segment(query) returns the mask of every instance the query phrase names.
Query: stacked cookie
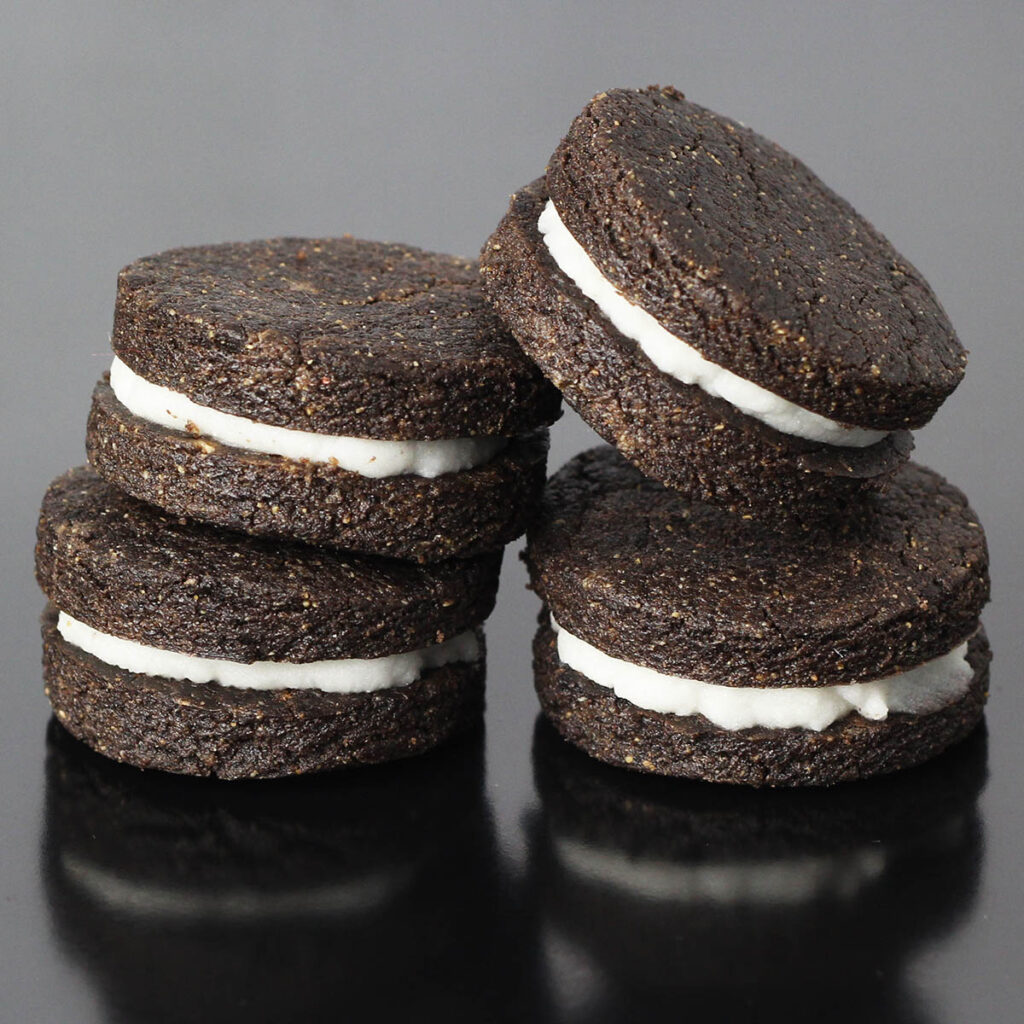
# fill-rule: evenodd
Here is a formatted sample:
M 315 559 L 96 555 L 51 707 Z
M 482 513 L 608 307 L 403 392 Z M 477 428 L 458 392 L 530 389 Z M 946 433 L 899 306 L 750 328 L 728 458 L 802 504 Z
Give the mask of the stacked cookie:
M 51 602 L 43 624 L 47 694 L 62 725 L 103 754 L 140 767 L 228 778 L 277 776 L 387 760 L 426 750 L 481 718 L 484 667 L 481 625 L 493 607 L 503 545 L 521 534 L 544 482 L 548 426 L 558 415 L 560 396 L 521 352 L 480 296 L 474 264 L 408 247 L 343 239 L 281 239 L 176 250 L 138 261 L 120 275 L 114 320 L 112 368 L 94 393 L 86 440 L 91 467 L 73 470 L 53 483 L 43 502 L 36 554 L 37 578 Z
M 563 736 L 602 760 L 649 772 L 760 785 L 823 784 L 887 772 L 924 760 L 967 734 L 983 714 L 989 653 L 978 615 L 989 594 L 985 534 L 963 496 L 932 471 L 908 462 L 912 430 L 925 424 L 963 376 L 965 353 L 928 284 L 879 233 L 797 159 L 744 126 L 689 102 L 673 88 L 600 93 L 575 120 L 540 178 L 518 193 L 482 253 L 486 294 L 524 349 L 589 424 L 614 446 L 581 454 L 552 478 L 529 538 L 527 557 L 533 587 L 546 604 L 535 646 L 536 682 L 542 705 Z

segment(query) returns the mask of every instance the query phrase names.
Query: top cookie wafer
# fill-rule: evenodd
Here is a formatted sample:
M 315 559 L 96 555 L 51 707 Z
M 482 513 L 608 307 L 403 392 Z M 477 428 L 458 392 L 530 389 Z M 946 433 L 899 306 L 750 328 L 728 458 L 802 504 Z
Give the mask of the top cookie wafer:
M 661 672 L 727 686 L 808 687 L 861 682 L 898 673 L 945 653 L 974 634 L 990 591 L 986 537 L 964 495 L 933 471 L 910 462 L 901 469 L 889 493 L 852 509 L 840 527 L 781 532 L 711 506 L 683 502 L 676 493 L 642 476 L 615 451 L 603 446 L 578 454 L 551 477 L 530 531 L 527 558 L 532 585 L 563 626 L 611 656 Z
M 883 431 L 925 424 L 963 376 L 965 354 L 944 311 L 922 277 L 881 234 L 799 160 L 749 128 L 686 100 L 674 89 L 653 87 L 641 90 L 614 90 L 597 96 L 575 120 L 547 166 L 546 189 L 566 226 L 615 289 L 713 362 L 801 406 L 845 424 Z
M 198 404 L 272 425 L 322 433 L 389 439 L 435 439 L 489 434 L 513 436 L 550 422 L 557 416 L 558 397 L 485 307 L 476 286 L 477 269 L 470 261 L 405 246 L 344 237 L 332 239 L 288 238 L 172 250 L 136 261 L 120 273 L 112 339 L 115 355 L 146 380 L 182 393 Z

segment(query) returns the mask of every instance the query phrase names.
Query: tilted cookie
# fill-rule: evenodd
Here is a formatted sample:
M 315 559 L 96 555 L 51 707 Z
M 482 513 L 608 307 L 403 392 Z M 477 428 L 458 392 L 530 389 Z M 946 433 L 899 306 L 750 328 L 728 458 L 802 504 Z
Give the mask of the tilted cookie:
M 963 376 L 966 357 L 946 315 L 923 278 L 884 237 L 792 155 L 746 127 L 690 102 L 673 89 L 654 88 L 603 92 L 578 116 L 549 162 L 546 175 L 513 196 L 508 212 L 481 252 L 485 291 L 516 338 L 584 419 L 646 474 L 687 494 L 768 516 L 811 512 L 884 488 L 913 445 L 908 431 L 926 423 Z

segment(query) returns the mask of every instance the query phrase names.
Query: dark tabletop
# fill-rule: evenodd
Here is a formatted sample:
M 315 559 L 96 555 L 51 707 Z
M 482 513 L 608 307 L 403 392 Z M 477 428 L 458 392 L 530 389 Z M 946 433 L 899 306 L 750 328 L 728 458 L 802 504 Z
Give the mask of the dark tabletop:
M 1017 3 L 808 5 L 799 17 L 791 4 L 346 5 L 337 3 L 159 6 L 105 2 L 7 5 L 0 28 L 0 224 L 4 517 L 0 569 L 4 655 L 0 695 L 0 1022 L 409 1020 L 617 1022 L 668 1019 L 1014 1022 L 1021 1018 L 1023 688 L 1021 501 L 1024 496 L 1020 260 L 1023 232 L 1020 55 L 1024 26 Z M 132 258 L 174 245 L 268 236 L 349 232 L 472 255 L 501 215 L 508 193 L 537 175 L 568 121 L 599 88 L 665 81 L 786 144 L 881 228 L 930 280 L 971 354 L 966 380 L 918 440 L 917 456 L 967 492 L 990 536 L 995 597 L 983 617 L 995 652 L 987 729 L 932 764 L 890 779 L 823 792 L 762 793 L 636 777 L 587 761 L 538 723 L 528 655 L 538 607 L 512 547 L 490 625 L 487 732 L 411 762 L 318 779 L 242 786 L 147 775 L 103 761 L 52 724 L 42 692 L 38 619 L 44 603 L 30 575 L 35 508 L 49 479 L 80 460 L 90 387 L 105 367 L 116 271 Z M 571 414 L 554 430 L 553 469 L 594 439 Z

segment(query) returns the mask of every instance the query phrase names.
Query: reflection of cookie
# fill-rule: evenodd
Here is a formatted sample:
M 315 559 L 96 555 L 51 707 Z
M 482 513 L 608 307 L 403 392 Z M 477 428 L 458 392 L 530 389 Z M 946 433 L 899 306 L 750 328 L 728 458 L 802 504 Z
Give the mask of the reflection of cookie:
M 628 1005 L 630 1018 L 662 1019 L 659 1010 L 685 1004 L 695 1012 L 714 1006 L 716 1019 L 747 1019 L 755 1001 L 759 1018 L 811 1019 L 838 990 L 844 991 L 844 1005 L 833 1005 L 829 1016 L 842 1020 L 918 1020 L 916 998 L 905 982 L 906 964 L 916 951 L 945 934 L 973 903 L 982 846 L 977 801 L 987 773 L 984 729 L 926 765 L 890 777 L 834 790 L 782 790 L 754 793 L 742 787 L 714 787 L 617 771 L 580 755 L 541 720 L 534 734 L 533 766 L 541 807 L 530 829 L 529 879 L 543 913 L 543 948 L 551 961 L 566 958 L 588 973 L 593 1002 L 571 1020 L 613 1020 Z M 552 990 L 562 981 L 556 966 L 551 972 Z
M 676 493 L 645 479 L 613 450 L 600 447 L 570 460 L 550 481 L 526 551 L 532 582 L 553 621 L 542 626 L 535 645 L 536 683 L 543 707 L 565 737 L 600 759 L 650 772 L 761 785 L 824 784 L 886 772 L 920 762 L 967 734 L 981 716 L 987 688 L 988 647 L 977 618 L 988 595 L 987 552 L 983 533 L 962 495 L 931 471 L 910 463 L 899 472 L 889 493 L 856 510 L 841 533 L 775 532 L 711 507 L 685 504 Z
M 57 479 L 43 501 L 36 556 L 38 580 L 55 607 L 44 623 L 47 692 L 60 720 L 70 731 L 107 756 L 142 767 L 229 778 L 285 775 L 420 753 L 478 720 L 482 706 L 483 650 L 479 626 L 493 606 L 501 554 L 445 561 L 429 567 L 270 542 L 169 518 L 114 489 L 84 468 Z
M 498 890 L 496 853 L 483 788 L 483 733 L 459 739 L 416 760 L 300 779 L 227 783 L 133 771 L 94 755 L 53 723 L 47 737 L 45 839 L 41 855 L 53 925 L 66 954 L 85 971 L 111 1020 L 161 1022 L 207 1019 L 250 1022 L 335 1020 L 340 1004 L 356 1019 L 390 1019 L 411 999 L 431 1018 L 442 1006 L 456 1011 L 456 1019 L 486 1019 L 486 999 L 502 988 L 510 957 L 489 955 L 496 946 L 491 913 Z M 393 984 L 396 961 L 407 965 L 400 986 Z
M 406 247 L 343 238 L 330 240 L 286 239 L 170 251 L 132 263 L 120 276 L 112 342 L 116 356 L 110 377 L 95 392 L 87 439 L 90 462 L 106 478 L 134 495 L 176 514 L 236 529 L 425 561 L 497 548 L 521 533 L 544 473 L 547 438 L 542 428 L 558 416 L 559 395 L 522 354 L 478 294 L 474 264 Z
M 812 498 L 846 498 L 884 483 L 910 448 L 906 429 L 925 424 L 962 377 L 965 355 L 943 311 L 923 279 L 878 232 L 791 155 L 749 129 L 688 102 L 672 89 L 602 92 L 577 118 L 550 161 L 546 175 L 520 192 L 481 255 L 485 290 L 523 347 L 592 426 L 647 474 L 685 492 L 762 510 Z

